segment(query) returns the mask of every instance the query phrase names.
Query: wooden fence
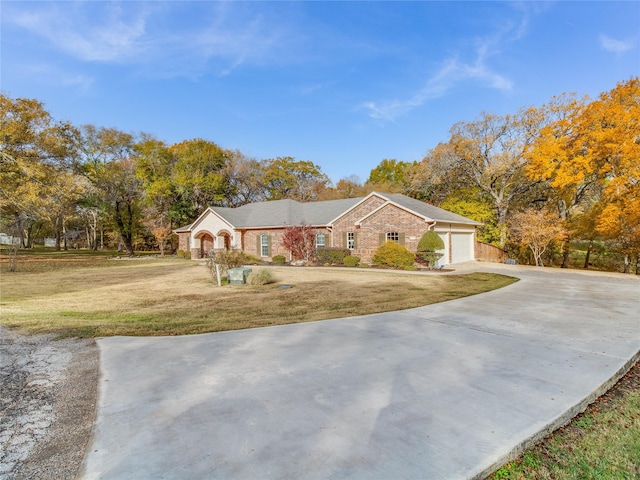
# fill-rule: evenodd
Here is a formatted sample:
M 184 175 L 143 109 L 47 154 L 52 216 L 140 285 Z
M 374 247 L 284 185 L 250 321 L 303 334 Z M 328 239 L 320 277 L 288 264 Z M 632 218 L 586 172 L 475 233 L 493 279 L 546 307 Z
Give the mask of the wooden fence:
M 476 242 L 475 249 L 475 255 L 477 260 L 486 262 L 503 263 L 507 260 L 507 252 L 500 248 L 493 245 L 481 242 Z

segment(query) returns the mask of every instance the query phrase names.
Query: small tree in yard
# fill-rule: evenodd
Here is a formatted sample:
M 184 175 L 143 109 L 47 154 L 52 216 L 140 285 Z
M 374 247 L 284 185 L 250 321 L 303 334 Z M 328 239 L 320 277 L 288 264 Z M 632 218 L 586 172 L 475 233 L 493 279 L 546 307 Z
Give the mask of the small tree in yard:
M 425 261 L 428 263 L 430 269 L 434 268 L 436 262 L 441 258 L 443 254 L 436 251 L 445 248 L 444 242 L 436 232 L 430 230 L 423 235 L 418 244 L 416 257 Z
M 226 273 L 229 269 L 241 267 L 246 263 L 247 257 L 241 250 L 227 250 L 215 252 L 215 251 L 211 249 L 206 260 L 206 266 L 211 276 L 214 281 L 217 277 L 216 265 L 220 265 L 220 271 Z
M 310 225 L 302 224 L 295 226 L 290 226 L 285 228 L 282 242 L 284 247 L 291 251 L 294 260 L 303 260 L 307 264 L 311 263 L 315 255 L 315 233 Z
M 529 209 L 513 215 L 510 221 L 510 232 L 513 239 L 523 245 L 528 246 L 531 250 L 535 260 L 536 266 L 544 266 L 542 260 L 542 256 L 552 242 L 562 240 L 566 234 L 566 230 L 557 216 L 544 211 L 532 209 Z

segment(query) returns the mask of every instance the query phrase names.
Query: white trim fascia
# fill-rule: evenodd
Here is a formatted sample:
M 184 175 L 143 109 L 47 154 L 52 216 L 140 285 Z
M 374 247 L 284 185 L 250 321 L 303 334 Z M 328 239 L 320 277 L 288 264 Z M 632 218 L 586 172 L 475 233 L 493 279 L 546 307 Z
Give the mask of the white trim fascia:
M 436 221 L 431 218 L 405 207 L 397 203 L 387 199 L 387 202 L 370 212 L 355 222 L 355 225 L 361 225 L 363 221 L 364 221 L 369 217 L 376 213 L 385 207 L 391 205 L 396 207 L 407 212 L 416 216 L 424 219 L 425 223 L 431 223 Z

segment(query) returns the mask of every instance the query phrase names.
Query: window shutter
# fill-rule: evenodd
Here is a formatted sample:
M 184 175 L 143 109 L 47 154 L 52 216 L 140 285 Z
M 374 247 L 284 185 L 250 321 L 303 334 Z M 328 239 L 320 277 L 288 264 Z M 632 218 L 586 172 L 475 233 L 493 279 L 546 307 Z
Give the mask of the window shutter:
M 261 256 L 261 236 L 259 233 L 256 237 L 257 253 L 259 259 Z
M 379 238 L 379 245 L 383 245 L 386 241 L 386 234 L 384 233 L 380 233 Z
M 405 233 L 399 233 L 399 244 L 403 246 L 405 245 Z
M 358 233 L 354 232 L 354 240 L 353 244 L 354 250 L 358 248 Z
M 272 248 L 271 235 L 267 235 L 267 241 L 268 251 L 268 255 L 266 256 L 270 257 L 272 256 L 271 252 Z
M 343 234 L 343 248 L 348 248 L 348 236 L 346 232 L 344 233 Z

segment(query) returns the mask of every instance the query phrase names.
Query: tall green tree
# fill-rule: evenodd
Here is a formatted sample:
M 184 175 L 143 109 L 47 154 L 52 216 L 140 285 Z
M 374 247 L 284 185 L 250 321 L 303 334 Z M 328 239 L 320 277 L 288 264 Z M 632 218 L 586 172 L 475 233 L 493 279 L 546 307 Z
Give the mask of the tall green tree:
M 135 136 L 115 129 L 87 125 L 82 128 L 82 136 L 79 146 L 80 153 L 76 159 L 75 166 L 77 172 L 86 178 L 92 188 L 90 193 L 96 207 L 100 208 L 109 219 L 123 244 L 127 254 L 132 256 L 134 252 L 133 242 L 140 226 L 143 193 L 142 184 L 136 175 L 136 163 L 134 155 Z
M 230 185 L 223 171 L 232 157 L 232 152 L 222 148 L 213 142 L 201 139 L 191 139 L 171 146 L 169 150 L 176 157 L 173 173 L 173 180 L 180 198 L 180 203 L 185 209 L 183 215 L 193 220 L 207 206 L 223 205 L 230 190 Z
M 291 199 L 302 201 L 316 201 L 320 192 L 330 184 L 329 178 L 321 171 L 320 167 L 309 161 L 297 161 L 292 157 L 278 157 L 274 159 L 263 160 L 262 165 L 263 174 L 262 178 L 266 198 L 270 200 Z
M 226 165 L 222 171 L 228 185 L 228 192 L 224 202 L 224 206 L 231 207 L 236 207 L 251 203 L 263 201 L 266 200 L 263 182 L 263 168 L 261 163 L 254 159 L 247 157 L 239 151 L 233 151 Z
M 143 217 L 142 222 L 149 230 L 156 239 L 161 254 L 163 257 L 166 243 L 171 236 L 174 227 L 178 227 L 184 220 L 179 209 L 175 208 L 180 205 L 177 190 L 173 179 L 176 162 L 176 158 L 165 143 L 148 134 L 142 134 L 140 139 L 134 146 L 136 165 L 136 177 L 140 180 L 143 193 Z M 174 219 L 178 223 L 174 226 Z
M 467 187 L 454 190 L 447 196 L 440 206 L 442 208 L 482 223 L 484 224 L 477 229 L 477 237 L 478 241 L 496 245 L 500 244 L 500 231 L 498 227 L 496 215 L 490 198 L 476 187 Z
M 392 192 L 400 192 L 407 193 L 410 189 L 412 182 L 412 177 L 414 170 L 418 162 L 405 162 L 394 159 L 383 159 L 375 168 L 371 170 L 370 175 L 366 183 L 377 187 L 382 190 Z

